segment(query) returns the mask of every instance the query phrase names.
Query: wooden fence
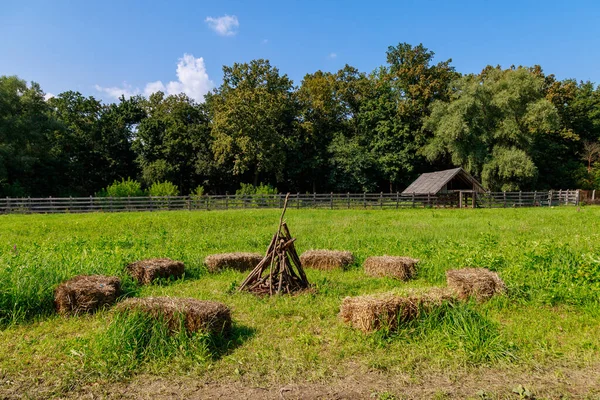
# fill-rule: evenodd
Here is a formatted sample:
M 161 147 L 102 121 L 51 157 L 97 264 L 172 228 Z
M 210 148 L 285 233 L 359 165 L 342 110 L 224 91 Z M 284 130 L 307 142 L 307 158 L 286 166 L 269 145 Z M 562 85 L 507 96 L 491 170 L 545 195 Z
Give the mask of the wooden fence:
M 0 213 L 21 213 L 25 214 L 38 213 L 126 212 L 131 211 L 194 210 L 247 209 L 266 208 L 282 208 L 286 194 L 275 194 L 273 195 L 225 195 L 145 197 L 110 197 L 8 198 L 0 199 Z M 290 194 L 288 207 L 297 209 L 306 208 L 351 209 L 388 209 L 432 207 L 437 208 L 456 208 L 461 204 L 465 207 L 472 207 L 473 201 L 460 201 L 458 193 L 420 195 L 414 194 L 387 193 L 303 194 Z M 573 205 L 579 204 L 579 191 L 574 190 L 560 191 L 534 192 L 491 192 L 475 195 L 475 206 L 480 208 Z

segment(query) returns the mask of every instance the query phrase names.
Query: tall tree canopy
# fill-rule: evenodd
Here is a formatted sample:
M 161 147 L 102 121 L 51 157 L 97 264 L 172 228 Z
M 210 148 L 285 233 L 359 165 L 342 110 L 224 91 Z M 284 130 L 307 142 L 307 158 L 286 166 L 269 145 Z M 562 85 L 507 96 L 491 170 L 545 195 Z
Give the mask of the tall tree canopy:
M 287 140 L 292 134 L 295 127 L 297 108 L 297 103 L 292 81 L 285 75 L 281 75 L 277 68 L 271 66 L 268 60 L 261 59 L 245 63 L 236 63 L 231 67 L 223 67 L 224 76 L 222 85 L 206 97 L 212 121 L 211 130 L 213 139 L 212 146 L 216 164 L 222 167 L 235 176 L 251 176 L 253 182 L 257 185 L 259 178 L 283 181 L 283 167 L 285 163 Z
M 431 116 L 426 120 L 425 128 L 431 130 L 435 135 L 423 151 L 430 161 L 449 156 L 454 165 L 461 166 L 476 176 L 481 177 L 483 185 L 493 190 L 518 190 L 532 184 L 537 176 L 537 169 L 530 155 L 531 150 L 536 137 L 549 134 L 559 128 L 559 116 L 555 106 L 544 96 L 544 80 L 525 67 L 505 69 L 488 67 L 481 74 L 464 76 L 453 84 L 454 93 L 449 101 L 438 101 L 433 106 Z
M 166 96 L 160 92 L 148 97 L 121 98 L 114 105 L 70 90 L 48 100 L 38 84 L 29 84 L 16 77 L 0 76 L 0 196 L 92 195 L 114 182 L 141 182 L 139 190 L 176 185 L 181 193 L 235 193 L 242 185 L 262 183 L 281 191 L 342 192 L 402 190 L 421 173 L 461 166 L 479 178 L 490 190 L 600 188 L 600 89 L 595 83 L 558 78 L 544 72 L 540 66 L 503 68 L 487 66 L 478 74 L 461 75 L 453 68 L 451 59 L 439 60 L 426 46 L 400 43 L 387 49 L 385 64 L 368 73 L 347 64 L 336 72 L 318 71 L 306 74 L 296 88 L 292 80 L 264 58 L 223 67 L 223 83 L 197 103 L 184 94 Z

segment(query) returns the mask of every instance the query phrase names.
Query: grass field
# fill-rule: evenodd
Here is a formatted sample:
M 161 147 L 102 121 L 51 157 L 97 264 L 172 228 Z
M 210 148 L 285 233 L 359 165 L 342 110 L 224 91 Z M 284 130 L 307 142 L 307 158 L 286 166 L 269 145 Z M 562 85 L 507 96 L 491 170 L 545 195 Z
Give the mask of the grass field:
M 260 298 L 234 290 L 246 274 L 232 271 L 209 275 L 202 263 L 205 255 L 234 251 L 264 251 L 277 227 L 280 210 L 7 216 L 0 216 L 0 397 L 78 397 L 90 392 L 100 397 L 159 397 L 160 393 L 202 398 L 234 393 L 251 398 L 318 398 L 322 397 L 421 398 L 593 398 L 600 397 L 600 233 L 600 207 L 564 208 L 477 210 L 288 210 L 287 220 L 300 252 L 312 248 L 351 250 L 358 260 L 348 271 L 306 271 L 316 291 L 292 297 Z M 182 296 L 221 301 L 233 308 L 234 338 L 173 337 L 157 332 L 145 346 L 129 346 L 132 340 L 154 329 L 143 320 L 124 320 L 107 310 L 88 317 L 64 318 L 53 315 L 53 290 L 60 282 L 78 274 L 113 274 L 122 277 L 127 296 Z M 469 266 L 485 267 L 498 272 L 508 287 L 507 294 L 483 304 L 469 303 L 443 309 L 393 332 L 365 335 L 344 325 L 337 316 L 343 297 L 445 284 L 445 270 Z M 184 261 L 187 271 L 184 279 L 141 288 L 128 279 L 123 268 L 128 262 L 151 257 L 168 257 Z M 407 255 L 421 259 L 417 278 L 409 283 L 365 276 L 360 267 L 367 255 Z

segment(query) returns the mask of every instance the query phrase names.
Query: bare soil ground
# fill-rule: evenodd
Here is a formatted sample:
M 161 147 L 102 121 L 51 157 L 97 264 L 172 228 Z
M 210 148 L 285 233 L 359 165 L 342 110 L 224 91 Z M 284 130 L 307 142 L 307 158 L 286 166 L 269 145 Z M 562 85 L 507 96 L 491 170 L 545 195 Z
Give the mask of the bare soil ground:
M 434 373 L 424 374 L 418 377 L 401 374 L 393 375 L 384 373 L 372 372 L 331 379 L 326 382 L 307 382 L 283 385 L 262 385 L 241 380 L 208 381 L 197 377 L 163 377 L 140 375 L 126 382 L 112 383 L 97 383 L 74 388 L 56 386 L 42 379 L 11 379 L 3 376 L 0 385 L 0 398 L 6 399 L 31 398 L 102 399 L 271 399 L 285 400 L 300 399 L 307 400 L 330 399 L 528 399 L 600 399 L 600 364 L 576 368 L 567 366 L 549 369 L 531 370 L 525 372 L 512 369 L 499 369 L 481 368 L 470 372 Z

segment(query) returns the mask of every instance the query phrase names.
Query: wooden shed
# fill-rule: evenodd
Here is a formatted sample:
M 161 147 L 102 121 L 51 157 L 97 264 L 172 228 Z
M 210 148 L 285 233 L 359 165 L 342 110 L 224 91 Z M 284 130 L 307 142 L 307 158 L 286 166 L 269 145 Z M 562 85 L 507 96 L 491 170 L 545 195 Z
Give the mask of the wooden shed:
M 455 168 L 447 170 L 428 173 L 424 173 L 402 192 L 402 195 L 452 195 L 457 197 L 459 207 L 468 203 L 463 200 L 463 195 L 470 199 L 474 207 L 476 198 L 475 193 L 482 193 L 486 191 L 481 184 L 467 172 L 461 168 Z

